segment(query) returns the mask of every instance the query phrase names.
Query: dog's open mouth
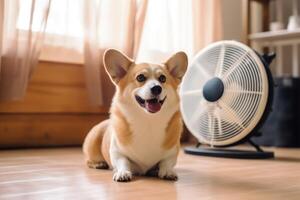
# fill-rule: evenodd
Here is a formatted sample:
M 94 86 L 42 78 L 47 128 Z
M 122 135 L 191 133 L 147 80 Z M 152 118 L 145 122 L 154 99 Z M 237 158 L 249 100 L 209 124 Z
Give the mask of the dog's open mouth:
M 137 102 L 138 102 L 141 107 L 145 108 L 148 112 L 153 113 L 154 113 L 158 112 L 161 108 L 166 98 L 166 97 L 162 100 L 157 99 L 159 98 L 154 98 L 146 100 L 137 95 L 135 97 Z

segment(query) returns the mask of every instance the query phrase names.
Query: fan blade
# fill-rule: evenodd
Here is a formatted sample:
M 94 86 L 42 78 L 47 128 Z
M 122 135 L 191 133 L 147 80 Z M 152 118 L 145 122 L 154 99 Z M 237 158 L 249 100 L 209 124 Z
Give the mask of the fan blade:
M 213 147 L 214 137 L 214 121 L 213 114 L 212 112 L 208 112 L 208 122 L 209 128 L 210 142 L 210 146 Z
M 241 90 L 229 90 L 226 92 L 230 93 L 245 94 L 251 94 L 262 95 L 263 93 L 259 91 L 255 91 Z
M 233 72 L 234 72 L 237 67 L 239 67 L 239 66 L 243 61 L 245 57 L 250 53 L 248 51 L 246 52 L 238 59 L 237 60 L 230 68 L 222 77 L 223 81 L 226 81 L 228 76 Z
M 224 61 L 225 49 L 225 45 L 222 45 L 219 55 L 218 60 L 217 66 L 215 72 L 215 74 L 213 74 L 217 77 L 220 77 L 221 75 L 223 65 Z
M 198 90 L 194 90 L 186 91 L 180 94 L 183 96 L 187 96 L 189 95 L 196 96 L 202 96 L 202 91 L 204 90 L 200 89 Z
M 200 104 L 195 111 L 191 117 L 190 122 L 190 123 L 193 127 L 197 122 L 198 124 L 198 120 L 203 113 L 207 112 L 207 108 L 208 107 L 204 106 L 205 101 L 202 99 L 200 102 Z
M 199 64 L 195 64 L 197 65 L 195 66 L 197 70 L 201 73 L 201 78 L 205 78 L 203 79 L 207 80 L 213 77 L 213 75 L 209 73 L 209 72 L 205 70 L 206 69 Z
M 222 98 L 223 102 L 227 104 L 227 105 L 231 105 L 236 98 L 237 93 L 231 91 L 241 91 L 242 89 L 242 88 L 239 84 L 235 82 L 230 82 L 232 83 L 225 83 L 225 88 Z
M 245 127 L 243 126 L 241 118 L 236 114 L 236 112 L 223 101 L 221 100 L 219 100 L 218 103 L 222 110 L 223 109 L 224 109 L 223 112 L 226 115 L 224 116 L 226 117 L 222 116 L 222 120 L 226 121 L 230 123 L 234 123 L 241 127 L 241 128 L 245 129 Z
M 222 135 L 223 135 L 222 124 L 221 123 L 221 119 L 219 111 L 219 108 L 216 113 L 215 111 L 216 120 L 217 118 L 218 124 L 219 134 Z
M 243 90 L 241 86 L 236 82 L 232 81 L 230 82 L 229 83 L 227 79 L 226 81 L 224 81 L 225 88 L 226 92 L 235 91 L 239 91 Z
M 262 95 L 262 92 L 260 91 L 251 91 L 243 89 L 239 84 L 235 82 L 230 82 L 232 83 L 225 83 L 225 88 L 226 88 L 222 98 L 223 101 L 226 102 L 227 105 L 231 105 L 236 98 L 236 96 L 243 94 L 249 94 Z

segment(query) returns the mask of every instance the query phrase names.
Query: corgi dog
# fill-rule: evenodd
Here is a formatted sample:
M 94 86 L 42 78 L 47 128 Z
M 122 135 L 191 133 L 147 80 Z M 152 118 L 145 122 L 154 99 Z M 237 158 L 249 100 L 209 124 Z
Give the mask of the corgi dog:
M 93 127 L 86 137 L 83 145 L 83 149 L 88 167 L 100 169 L 106 169 L 110 168 L 114 170 L 113 180 L 123 182 L 130 181 L 134 175 L 150 175 L 169 180 L 177 180 L 177 175 L 174 170 L 180 146 L 180 139 L 183 126 L 181 116 L 179 109 L 179 98 L 177 90 L 182 78 L 186 71 L 188 62 L 187 55 L 183 52 L 179 52 L 170 57 L 164 64 L 136 63 L 128 57 L 115 49 L 109 49 L 104 54 L 103 60 L 105 68 L 111 80 L 116 85 L 116 91 L 110 109 L 110 118 Z

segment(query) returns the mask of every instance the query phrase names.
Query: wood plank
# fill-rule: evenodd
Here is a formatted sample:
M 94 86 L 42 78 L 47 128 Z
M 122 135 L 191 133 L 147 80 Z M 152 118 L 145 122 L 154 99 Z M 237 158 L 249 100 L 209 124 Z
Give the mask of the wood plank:
M 108 114 L 76 114 L 73 113 L 69 114 L 0 114 L 0 148 L 32 147 L 63 146 L 68 146 L 81 145 L 88 131 L 95 125 L 108 117 Z
M 250 25 L 251 19 L 251 4 L 250 6 L 251 1 L 249 0 L 243 0 L 242 3 L 242 22 L 243 20 L 242 27 L 242 31 L 243 29 L 242 36 L 242 40 L 245 44 L 249 45 L 249 41 L 248 36 L 251 32 L 251 23 Z
M 225 200 L 229 199 L 266 200 L 270 199 L 275 200 L 289 199 L 290 200 L 298 200 L 300 196 L 300 170 L 299 166 L 300 158 L 300 149 L 290 149 L 276 148 L 275 151 L 276 158 L 271 160 L 249 160 L 214 158 L 188 155 L 180 152 L 176 169 L 180 178 L 176 183 L 155 178 L 143 177 L 135 177 L 133 181 L 128 183 L 117 183 L 112 181 L 112 171 L 104 170 L 89 169 L 85 166 L 82 152 L 80 148 L 64 148 L 62 149 L 45 149 L 0 151 L 0 168 L 13 164 L 13 168 L 3 168 L 0 173 L 0 199 L 70 199 L 74 200 L 79 199 L 178 199 L 221 199 Z M 26 167 L 25 168 L 31 161 L 33 165 Z
M 263 12 L 262 15 L 263 13 L 262 19 L 263 17 L 262 22 L 262 27 L 263 25 L 262 29 L 264 32 L 269 30 L 270 20 L 270 0 L 263 0 L 265 1 L 261 1 L 263 11 L 261 12 Z
M 85 112 L 94 113 L 108 113 L 108 107 L 101 107 L 91 106 L 88 97 L 87 89 L 86 89 L 83 66 L 78 64 L 53 63 L 49 62 L 40 62 L 34 72 L 29 84 L 26 96 L 23 100 L 19 101 L 0 102 L 0 113 L 57 113 L 61 112 L 76 113 Z

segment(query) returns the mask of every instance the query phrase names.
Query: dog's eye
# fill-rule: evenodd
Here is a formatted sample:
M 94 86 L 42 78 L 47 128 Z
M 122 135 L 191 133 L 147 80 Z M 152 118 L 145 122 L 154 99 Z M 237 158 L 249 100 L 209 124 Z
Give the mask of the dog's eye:
M 166 76 L 162 75 L 160 75 L 158 79 L 161 83 L 165 83 L 166 81 Z
M 139 82 L 143 82 L 147 79 L 146 78 L 143 74 L 139 74 L 136 78 L 137 81 Z

